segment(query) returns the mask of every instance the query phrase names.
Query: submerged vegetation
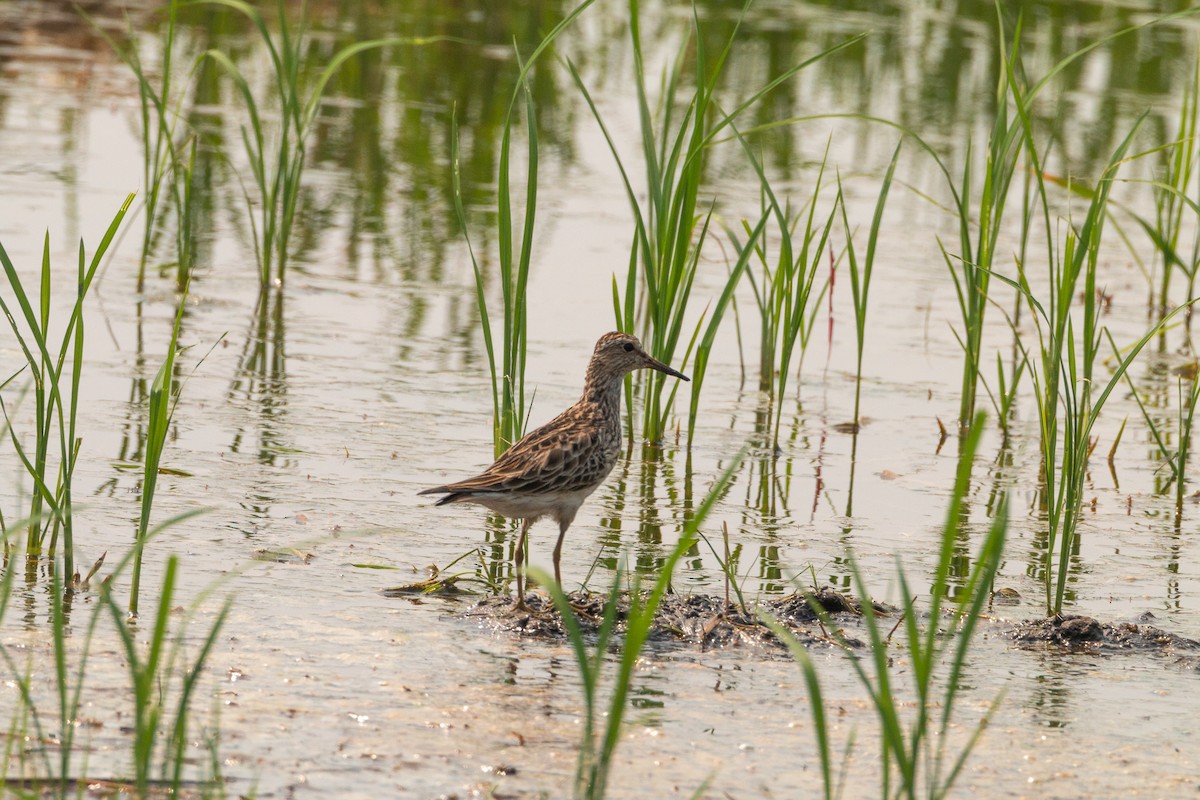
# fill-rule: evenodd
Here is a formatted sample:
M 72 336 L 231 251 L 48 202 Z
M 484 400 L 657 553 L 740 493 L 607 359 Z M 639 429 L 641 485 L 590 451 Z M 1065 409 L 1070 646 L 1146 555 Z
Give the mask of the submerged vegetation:
M 304 444 L 286 442 L 285 310 L 324 324 L 315 305 L 285 308 L 289 271 L 344 258 L 357 268 L 363 250 L 396 267 L 398 292 L 439 280 L 446 252 L 470 262 L 468 286 L 452 286 L 440 307 L 466 320 L 453 347 L 484 360 L 490 378 L 493 451 L 498 457 L 526 431 L 535 392 L 526 388 L 532 283 L 543 260 L 547 188 L 569 196 L 571 171 L 555 172 L 585 137 L 616 171 L 600 178 L 621 199 L 620 268 L 610 271 L 615 326 L 640 337 L 650 354 L 693 375 L 687 403 L 652 370 L 627 381 L 629 459 L 618 471 L 593 572 L 611 578 L 595 634 L 585 634 L 565 589 L 533 570 L 559 613 L 582 688 L 574 797 L 620 795 L 619 751 L 658 604 L 714 564 L 725 586 L 725 612 L 748 616 L 747 582 L 812 603 L 821 642 L 845 657 L 878 725 L 879 797 L 949 797 L 1004 693 L 994 691 L 965 735 L 958 727 L 975 639 L 1001 575 L 1024 572 L 1044 596 L 1036 607 L 1058 620 L 1092 591 L 1082 555 L 1088 508 L 1097 508 L 1097 447 L 1122 386 L 1138 407 L 1106 446 L 1112 478 L 1128 424 L 1161 468 L 1151 500 L 1169 503 L 1175 539 L 1196 511 L 1188 470 L 1199 387 L 1190 322 L 1200 262 L 1200 59 L 1189 50 L 1188 84 L 1166 122 L 1139 108 L 1075 153 L 1049 98 L 1088 53 L 1146 30 L 1126 27 L 1049 59 L 1028 44 L 1033 22 L 996 5 L 990 91 L 980 141 L 945 141 L 911 120 L 854 107 L 796 118 L 810 74 L 870 47 L 851 21 L 803 51 L 779 50 L 759 69 L 753 3 L 732 11 L 696 5 L 662 17 L 630 0 L 616 29 L 630 58 L 630 87 L 620 87 L 576 48 L 596 9 L 591 0 L 530 19 L 523 35 L 490 47 L 433 27 L 396 36 L 363 23 L 327 26 L 314 11 L 228 0 L 169 1 L 155 19 L 157 38 L 88 19 L 132 76 L 142 169 L 140 207 L 130 194 L 64 282 L 47 232 L 36 266 L 17 264 L 0 244 L 3 310 L 15 359 L 0 383 L 6 457 L 20 484 L 1 506 L 0 624 L 48 633 L 40 650 L 0 640 L 0 662 L 12 694 L 0 779 L 22 797 L 75 797 L 94 775 L 138 796 L 224 794 L 216 717 L 196 719 L 233 605 L 184 587 L 185 559 L 152 545 L 155 534 L 195 515 L 189 510 L 155 523 L 181 389 L 179 361 L 191 300 L 211 281 L 201 242 L 216 237 L 211 193 L 234 195 L 223 218 L 256 266 L 257 309 L 225 403 L 254 405 L 262 431 L 256 465 L 294 475 Z M 958 436 L 949 509 L 921 579 L 906 552 L 893 576 L 866 570 L 854 482 L 871 413 L 890 413 L 869 361 L 890 351 L 871 323 L 881 307 L 910 302 L 878 284 L 911 279 L 922 304 L 939 291 L 958 307 L 951 329 L 925 335 L 963 360 L 952 397 L 919 388 L 958 423 L 929 436 L 934 461 L 948 436 Z M 96 459 L 85 430 L 96 287 L 111 263 L 136 270 L 136 458 L 116 460 L 138 477 L 121 554 L 79 563 L 113 537 L 81 534 L 80 467 Z M 824 797 L 842 796 L 856 738 L 836 731 L 826 669 L 789 630 L 766 617 L 745 625 L 771 628 L 801 668 Z M 89 669 L 102 657 L 118 664 L 130 688 L 121 698 L 123 760 L 97 764 L 78 724 L 90 696 Z M 1137 335 L 1109 328 L 1116 263 L 1127 257 L 1142 271 L 1148 297 Z M 788 563 L 788 546 L 834 505 L 838 540 L 830 565 Z M 713 397 L 729 400 L 732 352 L 739 356 L 754 423 L 704 424 Z M 942 273 L 895 277 L 904 265 L 888 235 L 913 220 Z M 813 598 L 819 574 L 856 598 L 865 642 L 858 643 Z M 174 304 L 166 352 L 148 365 L 141 341 L 142 312 L 167 294 Z M 369 137 L 390 126 L 433 165 L 389 186 L 395 153 Z M 400 98 L 395 119 L 380 119 L 380 95 L 404 70 L 427 70 L 421 95 Z M 502 591 L 509 531 L 498 527 L 479 563 L 489 588 Z M 1010 497 L 1018 486 L 1029 488 L 1026 552 L 1016 553 Z M 854 123 L 888 145 L 855 150 L 820 125 Z M 340 214 L 358 238 L 336 254 L 317 234 Z M 405 208 L 407 255 L 387 231 L 390 194 Z M 144 214 L 139 254 L 119 254 L 132 208 Z M 350 204 L 320 173 L 334 163 L 356 176 Z M 396 338 L 411 349 L 431 304 L 424 297 Z M 892 622 L 871 601 L 875 586 L 900 604 Z M 819 375 L 808 355 L 822 332 L 829 347 Z M 376 413 L 347 386 L 348 403 L 364 421 Z M 15 597 L 46 611 L 15 622 Z M 481 26 L 512 27 L 507 15 L 489 8 Z M 404 59 L 440 47 L 436 69 Z M 990 460 L 988 502 L 971 504 Z M 475 58 L 469 78 L 442 66 Z M 797 499 L 796 486 L 813 472 L 811 498 Z M 853 386 L 852 400 L 834 400 L 837 380 Z M 848 465 L 849 481 L 828 478 L 832 463 Z M 721 514 L 724 548 L 706 533 Z M 979 411 L 981 386 L 996 411 L 990 419 Z M 852 334 L 852 359 L 830 361 Z M 636 509 L 636 542 L 620 529 Z M 557 117 L 569 102 L 579 119 Z

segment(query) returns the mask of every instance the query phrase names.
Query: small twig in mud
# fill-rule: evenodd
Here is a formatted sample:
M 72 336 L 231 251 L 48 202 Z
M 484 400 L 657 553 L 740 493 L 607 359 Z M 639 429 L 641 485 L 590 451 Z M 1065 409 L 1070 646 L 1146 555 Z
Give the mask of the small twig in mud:
M 729 534 L 727 521 L 723 521 L 722 525 L 723 531 L 724 555 L 724 563 L 728 566 L 730 557 L 729 544 Z M 730 603 L 730 577 L 728 569 L 723 570 L 724 575 L 724 608 L 728 610 Z
M 884 640 L 890 644 L 893 636 L 905 619 L 907 614 L 910 613 L 910 607 L 906 607 L 899 616 L 897 621 Z

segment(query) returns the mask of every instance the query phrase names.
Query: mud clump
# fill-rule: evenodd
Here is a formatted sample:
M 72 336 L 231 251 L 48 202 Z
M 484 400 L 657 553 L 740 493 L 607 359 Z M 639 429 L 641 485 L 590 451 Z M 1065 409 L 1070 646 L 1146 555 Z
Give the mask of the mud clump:
M 649 636 L 649 642 L 686 644 L 705 650 L 739 647 L 779 650 L 783 645 L 759 618 L 757 613 L 760 609 L 775 618 L 805 646 L 838 644 L 838 640 L 827 632 L 810 603 L 816 603 L 836 625 L 840 619 L 850 623 L 862 614 L 859 602 L 828 587 L 813 593 L 795 594 L 752 604 L 746 608 L 712 595 L 665 595 L 655 613 Z M 492 629 L 529 637 L 565 640 L 567 631 L 551 600 L 540 593 L 527 596 L 527 610 L 516 609 L 510 597 L 487 597 L 465 613 L 467 617 L 484 619 Z M 576 592 L 568 596 L 582 633 L 593 634 L 599 631 L 605 617 L 608 594 Z M 630 596 L 624 592 L 617 598 L 616 633 L 624 634 L 630 606 Z M 892 610 L 877 604 L 877 614 L 890 614 Z M 848 638 L 849 645 L 856 646 L 860 643 Z
M 864 637 L 863 608 L 858 600 L 827 587 L 822 590 L 757 601 L 745 607 L 716 596 L 701 594 L 664 596 L 654 616 L 648 639 L 650 645 L 691 647 L 704 651 L 739 648 L 768 657 L 783 656 L 783 644 L 758 616 L 761 611 L 775 619 L 805 647 L 824 646 L 864 647 L 864 642 L 851 634 L 856 629 Z M 1139 654 L 1170 658 L 1173 666 L 1200 673 L 1200 642 L 1174 634 L 1148 623 L 1157 619 L 1148 611 L 1133 622 L 1105 623 L 1085 615 L 1061 615 L 1015 623 L 987 615 L 981 620 L 996 634 L 1007 638 L 1021 649 L 1104 656 Z M 565 641 L 569 634 L 550 597 L 539 592 L 527 596 L 527 609 L 516 609 L 510 596 L 491 596 L 481 600 L 463 614 L 492 630 L 526 638 Z M 568 595 L 576 623 L 585 636 L 597 634 L 604 622 L 609 594 L 580 591 Z M 631 597 L 624 592 L 616 599 L 614 647 L 626 632 Z M 900 610 L 873 601 L 872 607 L 885 632 L 899 627 Z M 947 611 L 943 619 L 948 632 L 957 624 L 954 615 Z
M 1151 625 L 1125 622 L 1110 624 L 1104 624 L 1091 617 L 1076 615 L 1056 615 L 1048 618 L 1020 623 L 1013 628 L 1010 634 L 1013 640 L 1024 647 L 1043 646 L 1064 648 L 1072 652 L 1085 652 L 1107 654 L 1126 652 L 1157 653 L 1166 655 L 1200 653 L 1200 642 L 1173 634 Z

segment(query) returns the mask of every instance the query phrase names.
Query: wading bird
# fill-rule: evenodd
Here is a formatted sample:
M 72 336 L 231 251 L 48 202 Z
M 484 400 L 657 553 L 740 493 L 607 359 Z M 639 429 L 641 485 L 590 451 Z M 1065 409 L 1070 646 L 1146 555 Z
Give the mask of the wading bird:
M 650 368 L 686 381 L 690 378 L 648 355 L 634 336 L 613 331 L 599 338 L 587 369 L 583 392 L 579 401 L 545 425 L 525 435 L 484 472 L 472 478 L 424 490 L 418 494 L 442 494 L 436 505 L 463 502 L 480 504 L 503 516 L 524 520 L 514 556 L 517 585 L 517 608 L 524 608 L 524 566 L 527 531 L 536 520 L 547 515 L 559 524 L 559 535 L 553 554 L 555 581 L 561 586 L 560 559 L 564 536 L 583 501 L 601 485 L 616 463 L 621 447 L 620 411 L 623 377 L 634 370 Z

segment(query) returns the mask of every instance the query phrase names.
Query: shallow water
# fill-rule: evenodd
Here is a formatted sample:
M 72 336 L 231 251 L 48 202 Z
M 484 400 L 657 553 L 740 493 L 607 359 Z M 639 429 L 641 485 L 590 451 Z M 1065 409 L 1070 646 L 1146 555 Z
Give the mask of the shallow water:
M 181 605 L 199 604 L 187 641 L 194 647 L 227 593 L 235 603 L 208 671 L 215 704 L 196 704 L 215 729 L 230 791 L 267 797 L 526 796 L 560 797 L 573 773 L 582 710 L 577 671 L 568 646 L 515 639 L 464 616 L 466 601 L 387 598 L 381 592 L 482 547 L 483 568 L 502 575 L 513 532 L 470 507 L 433 508 L 416 490 L 474 472 L 491 461 L 489 385 L 469 261 L 450 206 L 448 118 L 456 103 L 465 126 L 463 163 L 476 250 L 490 254 L 497 130 L 515 73 L 511 37 L 525 48 L 567 7 L 539 4 L 527 15 L 480 6 L 452 14 L 416 3 L 349 12 L 310 2 L 317 29 L 463 37 L 472 43 L 398 48 L 340 80 L 311 150 L 311 194 L 286 286 L 258 305 L 257 276 L 233 167 L 214 160 L 202 259 L 183 324 L 182 393 L 166 457 L 155 519 L 198 507 L 208 512 L 164 531 L 150 546 L 145 584 L 153 595 L 169 552 L 182 556 Z M 895 601 L 897 557 L 915 586 L 928 586 L 956 465 L 954 441 L 939 450 L 938 422 L 956 417 L 962 356 L 950 328 L 959 314 L 935 236 L 954 242 L 954 220 L 921 196 L 945 191 L 929 160 L 907 147 L 887 211 L 869 321 L 862 404 L 869 423 L 854 442 L 835 427 L 852 416 L 855 346 L 847 280 L 836 285 L 830 337 L 824 311 L 802 369 L 801 405 L 786 402 L 780 471 L 789 476 L 771 508 L 757 502 L 764 459 L 750 457 L 705 532 L 743 546 L 743 590 L 752 597 L 818 581 L 847 588 L 851 549 L 877 598 Z M 999 690 L 1007 693 L 958 787 L 988 797 L 1172 796 L 1195 791 L 1197 740 L 1193 667 L 1168 657 L 1071 655 L 1020 650 L 985 624 L 975 648 L 958 718 L 964 738 Z M 7 6 L 0 36 L 0 240 L 24 276 L 36 274 L 43 232 L 49 229 L 60 287 L 70 289 L 76 240 L 93 245 L 126 193 L 141 186 L 135 82 L 68 5 Z M 757 4 L 725 89 L 732 97 L 786 65 L 866 29 L 873 35 L 838 59 L 805 70 L 771 110 L 772 118 L 844 111 L 902 120 L 954 159 L 986 136 L 995 65 L 992 15 L 940 17 L 911 4 L 834 13 L 818 5 Z M 793 663 L 756 654 L 674 648 L 644 660 L 613 783 L 613 797 L 689 797 L 707 780 L 706 797 L 798 797 L 820 789 L 804 684 Z M 575 400 L 593 341 L 612 326 L 611 279 L 624 277 L 631 226 L 626 198 L 601 136 L 564 72 L 553 69 L 535 83 L 544 146 L 537 246 L 529 294 L 529 380 L 537 389 L 530 422 L 538 425 Z M 1097 458 L 1070 589 L 1073 612 L 1132 622 L 1148 611 L 1168 631 L 1200 639 L 1200 574 L 1190 546 L 1198 508 L 1190 501 L 1177 529 L 1152 440 L 1127 392 L 1117 392 L 1097 429 L 1103 454 L 1128 416 L 1114 471 Z M 82 464 L 77 474 L 80 562 L 127 550 L 137 521 L 138 472 L 119 468 L 140 458 L 145 396 L 165 349 L 175 301 L 169 273 L 136 294 L 138 216 L 106 268 L 88 313 Z M 651 572 L 671 550 L 684 516 L 755 429 L 764 400 L 742 373 L 736 337 L 727 324 L 707 376 L 691 455 L 671 441 L 655 461 L 637 448 L 578 514 L 564 556 L 565 579 L 602 589 L 622 559 Z M 1150 107 L 1149 138 L 1167 136 L 1195 54 L 1193 21 L 1153 27 L 1083 58 L 1039 108 L 1048 120 L 1063 114 L 1062 139 L 1049 170 L 1093 177 L 1140 110 Z M 1009 620 L 1042 615 L 1035 411 L 1026 390 L 1005 469 L 998 434 L 986 435 L 972 490 L 969 551 L 986 527 L 994 482 L 1013 490 L 1011 538 L 997 584 L 1020 592 L 1021 605 L 995 610 Z M 851 216 L 865 229 L 896 133 L 846 119 L 808 122 L 764 142 L 769 170 L 803 197 L 826 147 L 844 175 Z M 636 151 L 637 121 L 622 8 L 593 7 L 559 49 L 576 61 L 628 158 Z M 124 663 L 103 631 L 87 662 L 88 774 L 121 774 L 127 749 Z M 814 651 L 835 720 L 835 748 L 857 737 L 844 797 L 877 792 L 874 715 L 840 654 Z M 1148 12 L 1083 4 L 1073 9 L 1028 4 L 1027 56 L 1031 73 Z M 3 642 L 29 657 L 37 691 L 53 696 L 45 579 L 21 587 L 3 624 Z M 1104 269 L 1114 338 L 1128 344 L 1146 328 L 1146 284 L 1127 251 L 1114 240 Z M 727 144 L 708 167 L 724 225 L 758 212 L 756 188 Z M 1135 366 L 1134 379 L 1175 413 L 1172 367 L 1184 362 L 1179 336 Z M 189 48 L 219 44 L 262 66 L 247 32 L 209 17 L 188 28 Z M 674 54 L 689 8 L 675 5 L 644 22 L 655 68 Z M 676 589 L 721 593 L 718 563 L 704 546 L 680 566 Z M 236 141 L 240 107 L 201 79 L 194 94 L 228 141 Z M 721 286 L 726 256 L 709 247 L 690 310 L 692 320 Z M 6 449 L 5 519 L 20 517 L 29 484 Z M 757 357 L 750 295 L 740 295 L 746 361 Z M 532 562 L 548 565 L 554 526 L 534 527 Z M 118 7 L 98 3 L 90 12 L 116 33 L 126 25 Z M 130 18 L 149 48 L 155 40 L 151 15 L 135 7 Z M 993 312 L 988 340 L 1007 354 L 1012 335 Z M 75 608 L 72 647 L 97 598 L 86 594 Z M 734 13 L 714 4 L 701 14 L 720 34 Z M 0 338 L 5 376 L 22 361 L 13 341 Z M 1121 200 L 1144 209 L 1149 197 L 1128 183 Z M 5 684 L 0 709 L 16 706 L 16 689 Z

